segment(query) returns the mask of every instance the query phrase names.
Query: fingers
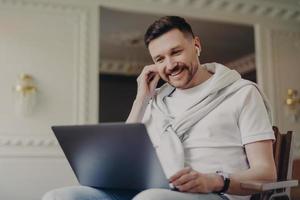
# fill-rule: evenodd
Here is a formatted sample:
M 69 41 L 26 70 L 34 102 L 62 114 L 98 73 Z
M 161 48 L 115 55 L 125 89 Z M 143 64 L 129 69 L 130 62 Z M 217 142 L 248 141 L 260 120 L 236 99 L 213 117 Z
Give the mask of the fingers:
M 158 70 L 156 65 L 155 64 L 151 65 L 145 66 L 138 78 L 137 81 L 139 82 L 143 80 L 146 81 L 151 79 L 151 77 L 152 79 L 154 75 L 158 73 Z
M 187 167 L 179 171 L 169 179 L 171 181 L 169 182 L 173 184 L 174 188 L 175 186 L 179 191 L 184 192 L 191 192 L 198 193 L 200 192 L 207 193 L 208 190 L 207 189 L 206 185 L 205 185 L 207 181 L 205 177 L 205 174 L 202 174 L 196 171 L 189 167 Z
M 194 171 L 192 171 L 188 173 L 183 175 L 179 178 L 172 182 L 172 183 L 175 187 L 182 186 L 186 185 L 187 183 L 187 187 L 189 187 L 191 183 L 190 182 L 194 183 L 192 182 L 197 179 L 199 176 L 198 172 Z
M 157 66 L 154 63 L 153 65 L 149 65 L 145 66 L 143 70 L 137 79 L 137 83 L 138 87 L 136 99 L 140 99 L 144 100 L 146 99 L 150 99 L 154 93 L 154 91 L 157 85 L 159 79 L 158 70 Z
M 154 64 L 152 65 L 145 66 L 143 70 L 137 79 L 138 86 L 137 97 L 135 98 L 142 99 L 150 99 L 154 94 L 154 92 L 160 78 L 157 65 Z
M 184 192 L 196 193 L 199 193 L 199 189 L 197 184 L 196 186 Z
M 147 82 L 151 83 L 154 78 L 157 74 L 153 73 L 155 72 L 150 72 L 147 77 L 146 80 L 147 78 Z
M 182 185 L 178 186 L 176 186 L 177 189 L 182 192 L 198 192 L 197 186 L 198 186 L 197 180 L 195 178 L 194 180 L 190 180 L 190 181 Z
M 184 175 L 185 174 L 189 173 L 192 169 L 190 167 L 187 167 L 183 168 L 183 169 L 179 171 L 174 175 L 169 178 L 169 182 L 173 182 L 177 179 Z
M 155 74 L 155 75 L 152 79 L 150 83 L 150 90 L 153 91 L 155 90 L 153 89 L 155 89 L 157 85 L 159 80 L 160 80 L 160 78 L 159 74 Z

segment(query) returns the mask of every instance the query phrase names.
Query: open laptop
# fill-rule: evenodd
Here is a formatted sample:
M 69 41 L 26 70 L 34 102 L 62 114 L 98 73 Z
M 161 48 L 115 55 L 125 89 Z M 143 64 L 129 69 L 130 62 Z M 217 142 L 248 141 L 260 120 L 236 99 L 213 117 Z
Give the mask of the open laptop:
M 97 125 L 53 126 L 52 128 L 58 141 L 78 180 L 81 185 L 107 189 L 127 189 L 142 190 L 152 188 L 170 188 L 167 180 L 157 156 L 144 124 L 107 123 L 102 123 Z

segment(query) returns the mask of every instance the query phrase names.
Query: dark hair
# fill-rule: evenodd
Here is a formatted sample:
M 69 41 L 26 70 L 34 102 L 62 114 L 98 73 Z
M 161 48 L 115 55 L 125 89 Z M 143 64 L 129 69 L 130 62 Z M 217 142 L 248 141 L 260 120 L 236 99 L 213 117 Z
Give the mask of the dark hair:
M 164 16 L 157 20 L 152 24 L 149 26 L 144 36 L 144 41 L 147 48 L 149 44 L 152 40 L 153 40 L 157 38 L 167 32 L 173 29 L 177 29 L 181 31 L 183 33 L 190 36 L 194 37 L 194 34 L 192 30 L 190 25 L 188 24 L 184 18 L 177 16 Z

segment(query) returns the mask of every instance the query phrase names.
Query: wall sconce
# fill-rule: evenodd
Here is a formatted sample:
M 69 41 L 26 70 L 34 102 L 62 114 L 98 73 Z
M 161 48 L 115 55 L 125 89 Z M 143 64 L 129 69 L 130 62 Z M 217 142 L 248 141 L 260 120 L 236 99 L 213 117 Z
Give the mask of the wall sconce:
M 287 95 L 285 102 L 287 109 L 287 114 L 291 120 L 291 121 L 296 122 L 298 120 L 299 116 L 299 112 L 300 98 L 298 98 L 298 92 L 297 90 L 289 89 L 288 88 Z
M 36 101 L 37 87 L 34 83 L 33 77 L 31 75 L 25 74 L 21 74 L 23 75 L 20 75 L 18 80 L 14 88 L 15 94 L 15 110 L 17 115 L 20 116 L 26 116 L 31 115 L 33 111 L 36 104 Z

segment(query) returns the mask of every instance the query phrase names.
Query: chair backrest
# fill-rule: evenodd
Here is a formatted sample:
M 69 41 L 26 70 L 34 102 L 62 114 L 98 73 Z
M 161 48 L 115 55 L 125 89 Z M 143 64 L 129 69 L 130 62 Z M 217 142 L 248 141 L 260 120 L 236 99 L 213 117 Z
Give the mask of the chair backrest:
M 274 133 L 276 138 L 276 140 L 273 145 L 274 158 L 277 171 L 277 173 L 278 181 L 291 179 L 292 171 L 292 160 L 293 160 L 292 156 L 292 152 L 293 138 L 292 131 L 289 131 L 285 134 L 280 133 L 277 127 L 273 126 Z

